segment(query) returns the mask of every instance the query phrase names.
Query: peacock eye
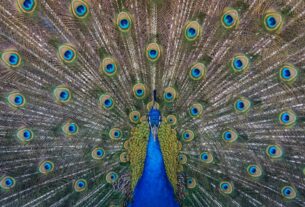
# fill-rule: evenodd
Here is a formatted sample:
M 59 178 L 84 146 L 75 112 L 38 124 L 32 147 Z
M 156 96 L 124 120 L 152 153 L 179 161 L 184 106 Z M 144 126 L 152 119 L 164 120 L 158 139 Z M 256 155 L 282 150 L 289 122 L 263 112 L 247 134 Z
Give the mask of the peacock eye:
M 167 118 L 166 117 L 168 123 L 173 126 L 176 125 L 177 121 L 177 119 L 175 115 L 168 115 Z
M 197 21 L 190 21 L 192 22 L 188 22 L 185 27 L 184 31 L 184 35 L 186 39 L 186 40 L 190 41 L 194 41 L 198 39 L 200 36 L 202 32 L 202 29 L 200 25 Z
M 66 87 L 62 85 L 59 86 L 58 86 L 53 90 L 53 94 L 54 98 L 57 103 L 66 103 L 70 102 L 71 98 L 71 93 L 70 89 L 69 89 Z
M 61 45 L 58 49 L 58 55 L 62 62 L 63 61 L 65 63 L 69 64 L 75 62 L 75 61 L 77 58 L 77 53 L 75 49 L 72 45 L 68 44 L 65 44 Z
M 291 199 L 289 200 L 296 198 L 297 194 L 295 189 L 291 186 L 286 186 L 282 188 L 281 191 L 282 196 L 287 199 Z
M 16 183 L 15 179 L 13 177 L 9 176 L 5 176 L 1 178 L 0 183 L 0 187 L 5 190 L 8 190 L 14 188 L 14 187 Z
M 200 160 L 203 162 L 209 164 L 207 163 L 212 163 L 214 159 L 212 153 L 205 151 L 206 152 L 202 152 L 200 156 Z
M 234 56 L 231 60 L 231 68 L 232 72 L 236 73 L 240 73 L 245 72 L 249 69 L 250 64 L 249 63 L 249 59 L 246 55 L 242 54 L 238 54 Z
M 225 194 L 230 194 L 232 193 L 234 188 L 232 183 L 226 181 L 222 181 L 219 185 L 220 189 L 220 193 L 221 192 Z
M 20 11 L 27 14 L 30 14 L 34 12 L 37 6 L 37 1 L 35 0 L 17 0 L 17 4 Z
M 103 158 L 104 158 L 105 154 L 105 152 L 103 148 L 99 147 L 95 148 L 92 150 L 92 151 L 91 155 L 93 159 L 99 160 Z
M 51 172 L 53 172 L 54 168 L 54 163 L 52 161 L 46 160 L 42 162 L 41 162 L 39 166 L 39 171 L 43 174 L 47 174 Z
M 243 113 L 245 113 L 249 111 L 251 107 L 252 104 L 251 104 L 250 100 L 244 97 L 239 97 L 241 98 L 236 99 L 234 103 L 234 107 L 236 112 Z
M 22 143 L 26 143 L 32 140 L 34 136 L 33 132 L 29 129 L 25 127 L 21 128 L 17 131 L 17 137 Z
M 147 94 L 147 92 L 146 85 L 142 84 L 143 83 L 138 83 L 134 85 L 133 88 L 133 92 L 134 96 L 138 99 L 142 99 L 146 98 Z
M 236 10 L 232 8 L 225 8 L 223 12 L 222 19 L 221 17 L 221 22 L 224 28 L 229 29 L 231 29 L 237 26 L 239 22 L 239 16 L 237 10 Z
M 8 50 L 4 51 L 1 55 L 1 58 L 4 63 L 9 67 L 14 68 L 16 68 L 20 66 L 22 62 L 22 59 L 19 53 L 15 50 Z
M 131 111 L 129 115 L 129 119 L 132 123 L 136 124 L 140 122 L 140 118 L 141 116 L 140 112 L 136 111 L 132 111 L 132 113 Z
M 84 179 L 78 179 L 80 180 L 76 180 L 74 183 L 74 190 L 77 192 L 81 192 L 85 190 L 86 190 L 87 186 L 87 181 Z
M 284 111 L 279 114 L 279 123 L 284 126 L 287 127 L 292 127 L 296 124 L 297 120 L 297 116 L 294 111 L 290 110 L 286 110 L 288 111 Z
M 82 19 L 86 18 L 88 16 L 89 12 L 89 6 L 87 0 L 72 0 L 71 5 L 72 14 L 77 18 Z
M 202 115 L 203 111 L 203 107 L 202 104 L 198 103 L 196 103 L 192 104 L 189 108 L 189 113 L 192 118 L 198 118 Z
M 106 57 L 108 58 L 104 58 L 101 65 L 99 70 L 100 72 L 100 73 L 104 74 L 109 77 L 112 77 L 116 75 L 118 70 L 118 66 L 116 61 L 111 57 Z
M 128 32 L 130 29 L 132 25 L 132 21 L 130 16 L 129 14 L 125 12 L 121 12 L 121 14 L 120 12 L 117 18 L 117 23 L 118 27 L 121 32 Z
M 189 77 L 193 80 L 200 80 L 204 78 L 206 74 L 207 68 L 206 70 L 206 66 L 202 63 L 198 63 L 194 64 L 191 68 L 189 73 Z
M 248 175 L 251 175 L 249 176 L 257 178 L 260 177 L 262 175 L 262 171 L 261 167 L 258 166 L 258 165 L 252 164 L 254 165 L 250 165 L 247 167 L 247 171 Z
M 183 130 L 182 136 L 182 140 L 186 142 L 189 142 L 193 140 L 194 138 L 194 132 L 191 130 L 185 130 L 184 132 Z
M 274 159 L 281 158 L 283 154 L 282 148 L 278 145 L 269 145 L 266 149 L 266 153 L 269 157 Z
M 113 100 L 111 96 L 107 94 L 102 94 L 99 99 L 99 104 L 100 108 L 107 110 L 111 110 L 114 106 L 114 104 Z
M 279 77 L 280 81 L 287 84 L 291 84 L 295 82 L 297 79 L 299 75 L 299 71 L 298 70 L 294 65 L 290 64 L 287 64 L 283 66 L 279 69 Z
M 14 108 L 23 108 L 26 104 L 26 100 L 24 96 L 25 95 L 23 95 L 19 92 L 12 92 L 8 95 L 7 99 L 9 106 L 10 106 Z
M 113 172 L 109 172 L 106 176 L 106 182 L 110 184 L 111 184 L 115 183 L 118 179 L 119 177 L 117 173 Z
M 195 178 L 189 177 L 188 177 L 186 181 L 187 187 L 188 189 L 192 189 L 196 187 L 197 183 Z
M 165 102 L 171 102 L 175 101 L 177 94 L 176 90 L 172 87 L 168 87 L 164 89 L 163 97 Z
M 112 128 L 109 133 L 109 137 L 114 140 L 118 140 L 122 138 L 122 131 L 118 128 Z
M 127 163 L 129 161 L 129 157 L 127 152 L 122 152 L 120 155 L 120 162 L 125 163 Z
M 62 130 L 66 136 L 73 136 L 78 134 L 79 128 L 77 124 L 72 120 L 68 120 L 67 122 L 63 124 L 62 129 Z
M 280 13 L 273 10 L 269 10 L 264 14 L 263 19 L 263 24 L 265 28 L 268 32 L 278 32 L 280 31 L 282 27 L 284 22 L 283 23 L 283 18 L 281 14 Z
M 180 164 L 186 164 L 187 162 L 187 156 L 184 154 L 179 154 L 178 156 L 178 160 Z
M 159 45 L 156 43 L 151 43 L 147 46 L 146 51 L 146 56 L 148 60 L 152 62 L 156 62 L 160 57 L 161 53 L 161 49 Z
M 228 129 L 224 131 L 223 130 L 222 136 L 223 140 L 227 142 L 231 142 L 231 143 L 236 141 L 237 140 L 239 136 L 236 130 L 231 128 L 229 129 Z

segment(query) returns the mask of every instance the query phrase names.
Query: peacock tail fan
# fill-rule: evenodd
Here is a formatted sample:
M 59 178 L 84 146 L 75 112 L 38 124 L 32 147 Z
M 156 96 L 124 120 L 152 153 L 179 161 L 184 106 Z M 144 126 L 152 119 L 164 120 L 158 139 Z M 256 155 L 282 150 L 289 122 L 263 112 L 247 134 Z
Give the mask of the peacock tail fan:
M 304 76 L 305 64 L 305 2 L 301 0 L 213 0 L 207 1 L 179 0 L 21 0 L 4 1 L 0 2 L 0 206 L 95 206 L 162 207 L 177 206 L 190 207 L 207 206 L 212 207 L 305 206 L 305 80 Z

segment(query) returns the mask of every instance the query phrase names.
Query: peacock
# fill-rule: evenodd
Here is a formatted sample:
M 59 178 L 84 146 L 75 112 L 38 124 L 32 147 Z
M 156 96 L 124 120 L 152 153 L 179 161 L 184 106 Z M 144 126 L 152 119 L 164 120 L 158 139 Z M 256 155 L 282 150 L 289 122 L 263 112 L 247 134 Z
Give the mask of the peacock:
M 305 206 L 305 56 L 305 0 L 0 0 L 0 206 L 7 207 L 70 207 L 235 207 L 292 207 Z

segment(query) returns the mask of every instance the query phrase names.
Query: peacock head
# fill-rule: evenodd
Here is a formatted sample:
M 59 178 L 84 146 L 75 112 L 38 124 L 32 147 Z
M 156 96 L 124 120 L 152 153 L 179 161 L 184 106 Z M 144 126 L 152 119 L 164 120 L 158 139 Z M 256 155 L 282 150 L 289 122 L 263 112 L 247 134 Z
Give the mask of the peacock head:
M 157 108 L 153 107 L 152 107 L 149 112 L 148 117 L 149 125 L 152 127 L 159 127 L 161 123 L 161 113 Z

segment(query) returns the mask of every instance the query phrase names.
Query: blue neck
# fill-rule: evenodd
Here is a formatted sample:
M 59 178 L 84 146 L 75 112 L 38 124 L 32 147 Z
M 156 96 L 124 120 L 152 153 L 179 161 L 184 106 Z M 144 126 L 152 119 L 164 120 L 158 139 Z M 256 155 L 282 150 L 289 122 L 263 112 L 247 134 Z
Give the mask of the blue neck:
M 133 203 L 129 206 L 136 207 L 177 207 L 179 206 L 175 199 L 174 191 L 172 186 L 167 176 L 158 138 L 157 136 L 155 140 L 151 131 L 150 132 L 147 149 L 146 159 L 142 176 L 139 180 L 134 192 L 134 198 Z

